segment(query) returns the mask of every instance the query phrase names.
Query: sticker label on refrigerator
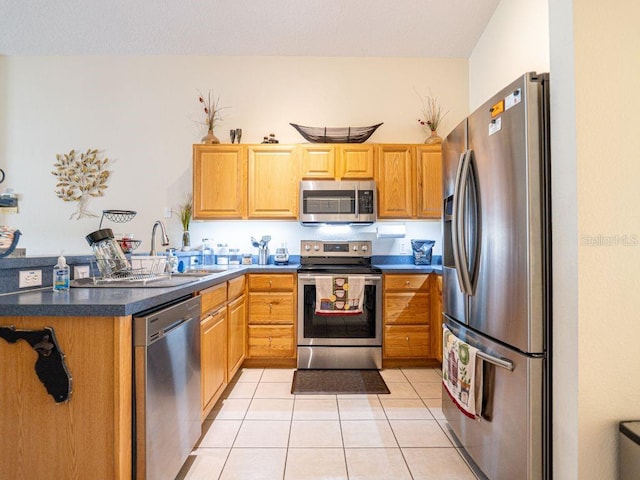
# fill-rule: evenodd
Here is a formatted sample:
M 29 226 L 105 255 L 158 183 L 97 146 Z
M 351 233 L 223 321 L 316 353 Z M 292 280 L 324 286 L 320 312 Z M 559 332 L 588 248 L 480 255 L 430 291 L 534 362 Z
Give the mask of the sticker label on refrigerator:
M 504 111 L 504 100 L 501 100 L 501 101 L 493 105 L 490 109 L 491 117 L 494 118 Z
M 501 117 L 498 117 L 490 122 L 488 131 L 489 135 L 493 135 L 501 130 Z
M 522 98 L 522 96 L 521 89 L 517 89 L 511 94 L 506 97 L 504 101 L 505 105 L 505 110 L 508 110 L 521 102 Z

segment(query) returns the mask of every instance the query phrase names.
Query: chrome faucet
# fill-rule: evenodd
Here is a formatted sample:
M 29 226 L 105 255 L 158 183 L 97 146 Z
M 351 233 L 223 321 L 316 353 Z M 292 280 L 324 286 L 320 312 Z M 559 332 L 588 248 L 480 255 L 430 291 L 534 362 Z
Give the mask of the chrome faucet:
M 155 235 L 157 227 L 160 226 L 162 234 L 162 245 L 165 246 L 169 245 L 170 241 L 167 235 L 165 226 L 163 222 L 158 219 L 154 224 L 152 229 L 151 240 L 151 245 L 150 256 L 156 256 L 157 252 L 155 246 Z

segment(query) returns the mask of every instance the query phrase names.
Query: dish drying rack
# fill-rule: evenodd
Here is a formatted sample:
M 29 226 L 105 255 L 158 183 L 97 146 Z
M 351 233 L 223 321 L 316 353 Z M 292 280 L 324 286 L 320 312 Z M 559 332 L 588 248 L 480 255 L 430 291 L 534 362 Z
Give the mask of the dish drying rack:
M 94 275 L 91 277 L 94 284 L 116 282 L 146 283 L 171 277 L 171 272 L 166 272 L 167 260 L 164 258 L 157 258 L 143 257 L 137 258 L 133 257 L 130 261 L 134 265 L 138 264 L 140 266 L 131 266 L 127 268 L 114 271 L 110 268 L 103 271 L 112 271 L 109 275 L 98 276 Z M 97 265 L 101 260 L 91 260 L 91 272 L 101 272 Z

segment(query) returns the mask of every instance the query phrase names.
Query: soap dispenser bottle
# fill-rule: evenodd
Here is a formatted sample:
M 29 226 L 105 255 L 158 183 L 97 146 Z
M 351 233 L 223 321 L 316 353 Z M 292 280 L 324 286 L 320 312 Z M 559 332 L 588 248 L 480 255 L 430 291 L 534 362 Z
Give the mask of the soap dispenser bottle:
M 58 258 L 57 264 L 53 268 L 53 292 L 60 292 L 69 290 L 70 282 L 70 269 L 66 262 L 65 257 L 61 255 Z

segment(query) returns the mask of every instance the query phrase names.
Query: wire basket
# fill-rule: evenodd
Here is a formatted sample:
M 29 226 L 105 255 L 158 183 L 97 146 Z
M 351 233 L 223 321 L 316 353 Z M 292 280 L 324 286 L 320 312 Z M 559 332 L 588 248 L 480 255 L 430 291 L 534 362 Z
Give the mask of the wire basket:
M 103 211 L 99 226 L 99 229 L 101 229 L 102 222 L 105 217 L 109 220 L 115 223 L 125 223 L 130 221 L 134 218 L 137 213 L 136 211 L 126 210 L 103 210 Z
M 309 127 L 290 123 L 307 141 L 314 143 L 363 143 L 384 123 L 363 127 L 339 127 L 335 128 L 323 127 Z
M 141 240 L 127 239 L 118 239 L 117 241 L 120 245 L 120 246 L 123 251 L 123 253 L 127 254 L 132 252 L 138 248 L 142 242 Z

